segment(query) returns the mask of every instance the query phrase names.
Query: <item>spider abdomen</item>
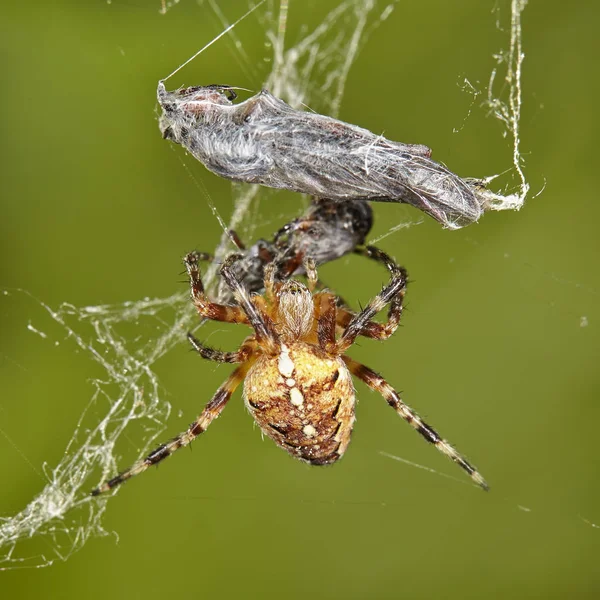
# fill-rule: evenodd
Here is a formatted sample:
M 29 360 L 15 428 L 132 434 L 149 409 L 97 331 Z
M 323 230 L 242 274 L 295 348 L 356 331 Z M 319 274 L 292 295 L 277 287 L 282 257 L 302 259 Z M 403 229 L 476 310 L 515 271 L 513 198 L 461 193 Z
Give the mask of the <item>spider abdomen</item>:
M 350 373 L 340 358 L 327 356 L 319 347 L 301 342 L 282 344 L 280 355 L 272 356 L 262 355 L 248 372 L 244 386 L 245 403 L 263 432 L 294 457 L 315 465 L 331 464 L 343 455 L 349 443 L 354 421 L 355 396 Z

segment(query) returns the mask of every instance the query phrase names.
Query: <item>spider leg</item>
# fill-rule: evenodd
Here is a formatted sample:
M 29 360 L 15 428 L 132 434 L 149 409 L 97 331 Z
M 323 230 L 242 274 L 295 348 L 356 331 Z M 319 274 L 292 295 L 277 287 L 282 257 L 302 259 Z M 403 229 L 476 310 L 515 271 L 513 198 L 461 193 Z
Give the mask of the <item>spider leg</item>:
M 318 276 L 317 270 L 315 262 L 312 258 L 308 257 L 303 261 L 303 265 L 305 270 L 308 281 L 308 288 L 311 293 L 314 291 L 319 281 Z
M 403 402 L 399 395 L 382 377 L 372 370 L 358 362 L 346 356 L 341 357 L 352 374 L 365 383 L 372 389 L 380 393 L 391 407 L 408 423 L 429 442 L 435 445 L 437 449 L 447 456 L 467 472 L 473 481 L 485 490 L 489 491 L 489 486 L 479 472 L 452 446 L 445 440 L 430 426 L 421 419 L 418 414 Z
M 363 256 L 376 262 L 382 263 L 387 267 L 387 261 L 394 262 L 388 255 L 374 247 L 359 247 L 354 248 L 353 253 Z M 338 308 L 337 325 L 345 329 L 350 321 L 356 313 L 350 309 L 349 303 L 341 296 L 337 294 L 337 304 Z M 367 330 L 377 330 L 381 328 L 381 324 L 373 322 L 367 325 Z M 318 289 L 324 289 L 326 286 L 323 281 L 318 280 Z M 387 339 L 378 335 L 366 335 L 372 337 L 379 339 Z M 369 249 L 377 251 L 378 252 L 370 252 Z M 392 331 L 387 337 L 388 337 L 394 332 Z M 382 260 L 384 256 L 386 260 Z M 363 332 L 361 335 L 365 335 Z
M 369 338 L 383 340 L 388 339 L 397 329 L 403 311 L 402 298 L 397 297 L 392 300 L 388 314 L 388 320 L 384 323 L 380 323 L 373 321 L 368 321 L 359 332 L 359 335 Z M 336 324 L 344 330 L 348 327 L 349 323 L 356 317 L 357 314 L 342 307 L 338 307 L 336 318 Z
M 336 331 L 336 325 L 337 299 L 333 294 L 326 292 L 322 292 L 314 295 L 315 312 L 315 316 L 317 323 L 317 336 L 320 347 L 329 354 L 337 356 Z
M 188 429 L 169 441 L 159 446 L 143 459 L 113 478 L 103 483 L 91 492 L 92 497 L 109 491 L 131 478 L 139 474 L 168 457 L 179 449 L 187 445 L 206 430 L 213 420 L 218 417 L 235 390 L 243 380 L 253 361 L 248 361 L 237 368 L 217 391 L 202 412 L 188 428 Z
M 365 335 L 369 337 L 376 337 L 383 339 L 392 335 L 397 327 L 402 312 L 403 300 L 406 289 L 408 275 L 405 269 L 397 265 L 386 253 L 372 246 L 367 246 L 364 250 L 364 255 L 384 264 L 390 272 L 391 280 L 376 297 L 372 299 L 362 311 L 353 315 L 341 308 L 340 325 L 345 325 L 345 330 L 337 343 L 338 353 L 341 354 L 346 351 L 348 347 L 352 345 L 358 335 Z M 387 323 L 379 324 L 372 322 L 372 318 L 391 302 Z
M 194 349 L 205 359 L 222 363 L 241 363 L 248 360 L 253 350 L 254 343 L 246 342 L 236 351 L 232 352 L 224 352 L 207 346 L 202 343 L 190 332 L 188 332 L 187 337 Z
M 394 334 L 399 324 L 404 308 L 403 303 L 404 297 L 404 293 L 397 295 L 392 299 L 388 313 L 388 317 L 386 323 L 380 323 L 372 320 L 365 323 L 359 334 L 360 335 L 369 338 L 383 340 L 387 339 Z M 344 306 L 338 306 L 336 316 L 336 324 L 344 330 L 347 329 L 351 321 L 358 315 Z
M 184 263 L 189 276 L 191 296 L 193 302 L 200 316 L 208 319 L 227 322 L 249 324 L 248 318 L 242 308 L 238 306 L 232 306 L 220 304 L 210 301 L 206 295 L 199 271 L 198 262 L 208 256 L 211 256 L 203 253 L 191 252 L 184 257 Z
M 231 267 L 236 262 L 242 258 L 242 255 L 234 254 L 228 257 L 224 262 L 221 268 L 221 274 L 226 284 L 232 291 L 240 307 L 227 307 L 239 309 L 244 312 L 246 316 L 246 323 L 250 324 L 255 332 L 257 341 L 270 353 L 276 353 L 279 347 L 279 338 L 272 323 L 253 301 L 248 291 L 243 284 L 238 278 Z
M 264 271 L 264 280 L 263 278 L 265 292 L 265 296 L 270 303 L 273 303 L 275 300 L 276 274 L 277 270 L 277 265 L 275 261 L 271 261 L 265 266 Z

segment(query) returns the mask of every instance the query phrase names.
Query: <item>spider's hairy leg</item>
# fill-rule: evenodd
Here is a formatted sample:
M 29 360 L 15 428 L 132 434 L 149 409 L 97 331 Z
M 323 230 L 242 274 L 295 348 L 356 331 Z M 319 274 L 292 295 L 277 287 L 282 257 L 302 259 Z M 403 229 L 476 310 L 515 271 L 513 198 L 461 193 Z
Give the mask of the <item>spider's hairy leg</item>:
M 242 308 L 235 306 L 230 306 L 216 303 L 209 300 L 205 293 L 204 286 L 202 282 L 198 264 L 199 260 L 204 260 L 211 256 L 204 253 L 192 252 L 186 255 L 183 260 L 185 266 L 190 280 L 190 286 L 191 298 L 200 316 L 208 319 L 227 322 L 248 324 L 248 318 Z
M 237 254 L 232 254 L 224 262 L 221 268 L 221 275 L 227 285 L 232 291 L 240 309 L 246 314 L 246 322 L 252 326 L 255 332 L 257 341 L 263 346 L 268 353 L 277 353 L 279 346 L 279 339 L 272 322 L 268 316 L 254 303 L 248 291 L 233 271 L 232 266 L 244 256 Z
M 344 332 L 337 343 L 338 353 L 342 354 L 353 344 L 359 334 L 380 339 L 385 339 L 393 334 L 398 325 L 403 307 L 403 299 L 405 294 L 408 277 L 406 270 L 402 267 L 397 265 L 386 253 L 372 246 L 367 246 L 361 253 L 370 258 L 384 264 L 390 272 L 391 280 L 376 297 L 372 299 L 364 309 L 357 314 L 353 315 L 344 309 L 339 310 L 338 325 L 346 326 Z M 391 304 L 387 322 L 383 324 L 372 323 L 372 318 L 390 302 Z
M 316 266 L 315 262 L 312 258 L 308 257 L 303 261 L 304 267 L 308 281 L 308 288 L 311 293 L 314 292 L 319 280 Z
M 396 330 L 399 324 L 403 310 L 403 303 L 406 290 L 406 284 L 408 280 L 408 275 L 405 269 L 397 264 L 384 252 L 372 246 L 368 246 L 363 248 L 358 248 L 354 250 L 355 253 L 366 257 L 382 264 L 389 270 L 392 275 L 398 274 L 404 278 L 404 286 L 391 301 L 388 313 L 388 320 L 384 323 L 380 323 L 373 321 L 369 321 L 364 324 L 359 334 L 366 337 L 381 340 L 388 339 Z M 342 305 L 338 307 L 336 318 L 337 325 L 345 329 L 347 329 L 351 321 L 356 317 L 356 313 L 352 312 Z
M 315 312 L 315 316 L 317 323 L 317 336 L 320 347 L 327 353 L 337 357 L 336 330 L 337 299 L 333 294 L 326 292 L 322 292 L 314 295 Z
M 264 271 L 264 277 L 263 279 L 265 292 L 265 296 L 270 303 L 274 303 L 275 299 L 276 276 L 278 264 L 275 261 L 271 261 L 265 266 Z
M 179 449 L 187 445 L 206 430 L 213 420 L 218 417 L 235 390 L 245 377 L 253 361 L 247 361 L 233 371 L 224 384 L 220 387 L 201 413 L 188 429 L 169 441 L 159 446 L 143 459 L 113 478 L 105 482 L 91 492 L 92 497 L 109 491 L 131 478 L 139 474 L 168 457 Z
M 190 332 L 188 332 L 187 337 L 193 348 L 205 359 L 222 363 L 242 363 L 249 359 L 254 349 L 255 345 L 250 341 L 245 342 L 237 351 L 231 352 L 224 352 L 207 346 L 202 343 Z
M 428 425 L 407 405 L 403 402 L 399 395 L 382 377 L 372 370 L 347 356 L 343 356 L 342 359 L 352 374 L 365 383 L 372 389 L 381 394 L 391 407 L 395 409 L 398 414 L 429 442 L 433 444 L 442 452 L 467 472 L 473 481 L 486 491 L 490 490 L 489 486 L 479 472 L 452 446 L 435 431 L 432 427 Z

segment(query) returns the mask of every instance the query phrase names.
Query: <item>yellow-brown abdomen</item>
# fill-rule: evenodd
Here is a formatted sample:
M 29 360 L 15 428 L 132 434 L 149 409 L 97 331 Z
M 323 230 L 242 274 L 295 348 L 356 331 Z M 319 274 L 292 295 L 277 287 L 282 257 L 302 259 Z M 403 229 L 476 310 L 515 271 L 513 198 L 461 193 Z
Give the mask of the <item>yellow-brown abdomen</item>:
M 349 442 L 354 421 L 355 396 L 350 373 L 340 358 L 327 356 L 319 347 L 299 342 L 281 345 L 281 354 L 274 356 L 261 355 L 248 373 L 244 385 L 244 396 L 247 407 L 265 434 L 293 456 L 316 465 L 329 464 L 339 459 L 345 451 Z

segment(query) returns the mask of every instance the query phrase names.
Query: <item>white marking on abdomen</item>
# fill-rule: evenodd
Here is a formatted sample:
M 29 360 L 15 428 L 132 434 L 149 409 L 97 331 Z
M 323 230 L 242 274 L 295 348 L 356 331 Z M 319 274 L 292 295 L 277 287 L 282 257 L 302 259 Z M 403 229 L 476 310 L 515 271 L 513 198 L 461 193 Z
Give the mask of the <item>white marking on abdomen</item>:
M 316 430 L 313 425 L 307 424 L 309 425 L 304 426 L 303 431 L 304 434 L 308 437 L 312 437 L 316 434 Z
M 287 378 L 291 378 L 292 375 L 295 368 L 295 366 L 292 360 L 289 355 L 289 349 L 284 343 L 281 347 L 281 352 L 279 356 L 278 363 L 278 369 L 281 374 L 282 375 Z
M 303 405 L 304 401 L 303 395 L 299 389 L 295 387 L 293 387 L 290 391 L 290 402 L 295 406 L 300 407 Z

